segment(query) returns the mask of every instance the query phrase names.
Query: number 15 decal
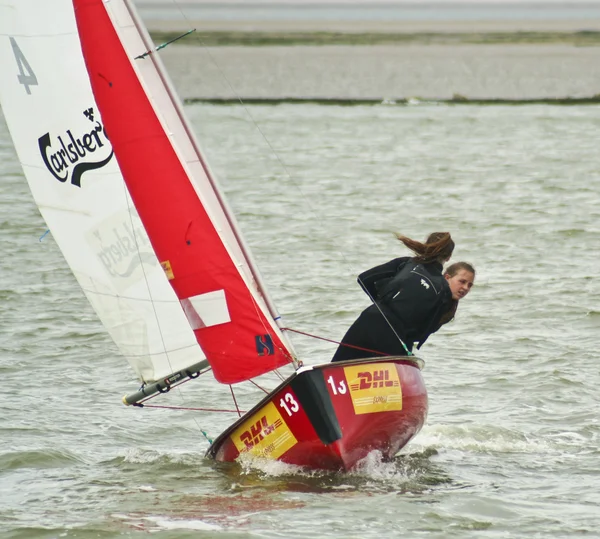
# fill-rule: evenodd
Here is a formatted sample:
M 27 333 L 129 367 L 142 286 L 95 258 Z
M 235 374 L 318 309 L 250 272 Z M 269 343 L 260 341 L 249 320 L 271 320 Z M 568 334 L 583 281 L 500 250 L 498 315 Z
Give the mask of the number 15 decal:
M 24 85 L 27 94 L 31 95 L 30 86 L 38 85 L 37 78 L 26 58 L 13 37 L 9 37 L 12 48 L 19 70 L 18 79 L 20 84 Z

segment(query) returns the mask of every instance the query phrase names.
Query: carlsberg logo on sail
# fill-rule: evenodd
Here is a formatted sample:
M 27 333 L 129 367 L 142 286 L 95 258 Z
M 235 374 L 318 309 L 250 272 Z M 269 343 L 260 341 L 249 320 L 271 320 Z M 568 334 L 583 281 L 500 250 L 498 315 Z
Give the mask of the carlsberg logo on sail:
M 87 241 L 96 254 L 104 269 L 111 277 L 113 283 L 121 293 L 140 280 L 148 278 L 153 272 L 161 270 L 159 263 L 154 255 L 148 237 L 134 208 L 118 211 L 109 215 L 90 230 L 86 235 Z
M 94 119 L 94 108 L 89 108 L 82 113 L 92 124 L 92 129 L 87 131 L 73 133 L 72 129 L 67 129 L 65 133 L 57 135 L 54 140 L 48 132 L 38 139 L 39 148 L 45 165 L 53 176 L 59 181 L 63 183 L 70 179 L 70 183 L 81 188 L 81 177 L 86 171 L 101 168 L 109 162 L 113 155 L 112 149 L 100 121 Z M 99 150 L 102 157 L 98 160 L 96 154 Z M 106 150 L 110 149 L 110 154 L 106 157 Z

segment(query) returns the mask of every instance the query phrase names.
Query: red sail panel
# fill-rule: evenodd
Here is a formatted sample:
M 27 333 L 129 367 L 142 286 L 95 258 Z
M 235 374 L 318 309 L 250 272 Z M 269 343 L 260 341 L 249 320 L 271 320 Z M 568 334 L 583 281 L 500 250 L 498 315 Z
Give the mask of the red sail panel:
M 235 383 L 260 375 L 290 362 L 292 358 L 260 295 L 253 292 L 238 267 L 248 261 L 233 260 L 210 216 L 224 212 L 223 208 L 205 208 L 192 181 L 206 181 L 206 171 L 202 170 L 202 178 L 190 179 L 187 166 L 176 149 L 177 143 L 166 131 L 154 107 L 157 100 L 149 99 L 145 89 L 151 94 L 156 80 L 141 82 L 131 62 L 152 62 L 147 59 L 134 59 L 125 49 L 102 0 L 73 0 L 83 53 L 92 87 L 104 124 L 129 191 L 155 251 L 184 309 L 200 345 L 211 365 L 216 379 L 223 383 Z

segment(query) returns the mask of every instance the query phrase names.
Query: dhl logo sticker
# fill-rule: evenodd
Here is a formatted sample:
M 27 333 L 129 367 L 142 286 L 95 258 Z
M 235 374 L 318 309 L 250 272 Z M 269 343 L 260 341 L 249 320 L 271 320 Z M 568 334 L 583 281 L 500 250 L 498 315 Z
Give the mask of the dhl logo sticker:
M 373 388 L 390 387 L 399 387 L 399 382 L 396 375 L 396 380 L 390 379 L 390 372 L 387 370 L 378 370 L 374 372 L 367 371 L 358 373 L 359 383 L 355 383 L 350 386 L 351 390 L 361 390 Z
M 255 424 L 250 426 L 250 430 L 244 431 L 240 437 L 248 450 L 253 448 L 256 445 L 263 441 L 265 437 L 272 433 L 277 428 L 281 426 L 283 422 L 279 419 L 272 424 L 268 424 L 267 416 L 262 416 Z
M 278 409 L 271 401 L 270 402 L 262 408 L 233 432 L 231 438 L 240 453 L 248 452 L 259 456 L 276 459 L 298 442 L 281 416 Z
M 346 378 L 354 408 L 355 414 L 362 414 L 389 411 L 397 411 L 402 410 L 402 392 L 397 370 L 394 364 L 372 364 L 344 368 Z

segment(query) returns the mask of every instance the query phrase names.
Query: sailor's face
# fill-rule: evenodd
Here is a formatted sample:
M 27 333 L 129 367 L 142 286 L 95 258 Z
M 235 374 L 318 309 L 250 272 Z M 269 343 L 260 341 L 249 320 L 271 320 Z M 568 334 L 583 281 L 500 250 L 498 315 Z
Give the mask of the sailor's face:
M 474 283 L 474 274 L 466 269 L 461 269 L 453 276 L 446 275 L 445 277 L 448 282 L 454 300 L 459 300 L 463 298 L 468 294 Z

